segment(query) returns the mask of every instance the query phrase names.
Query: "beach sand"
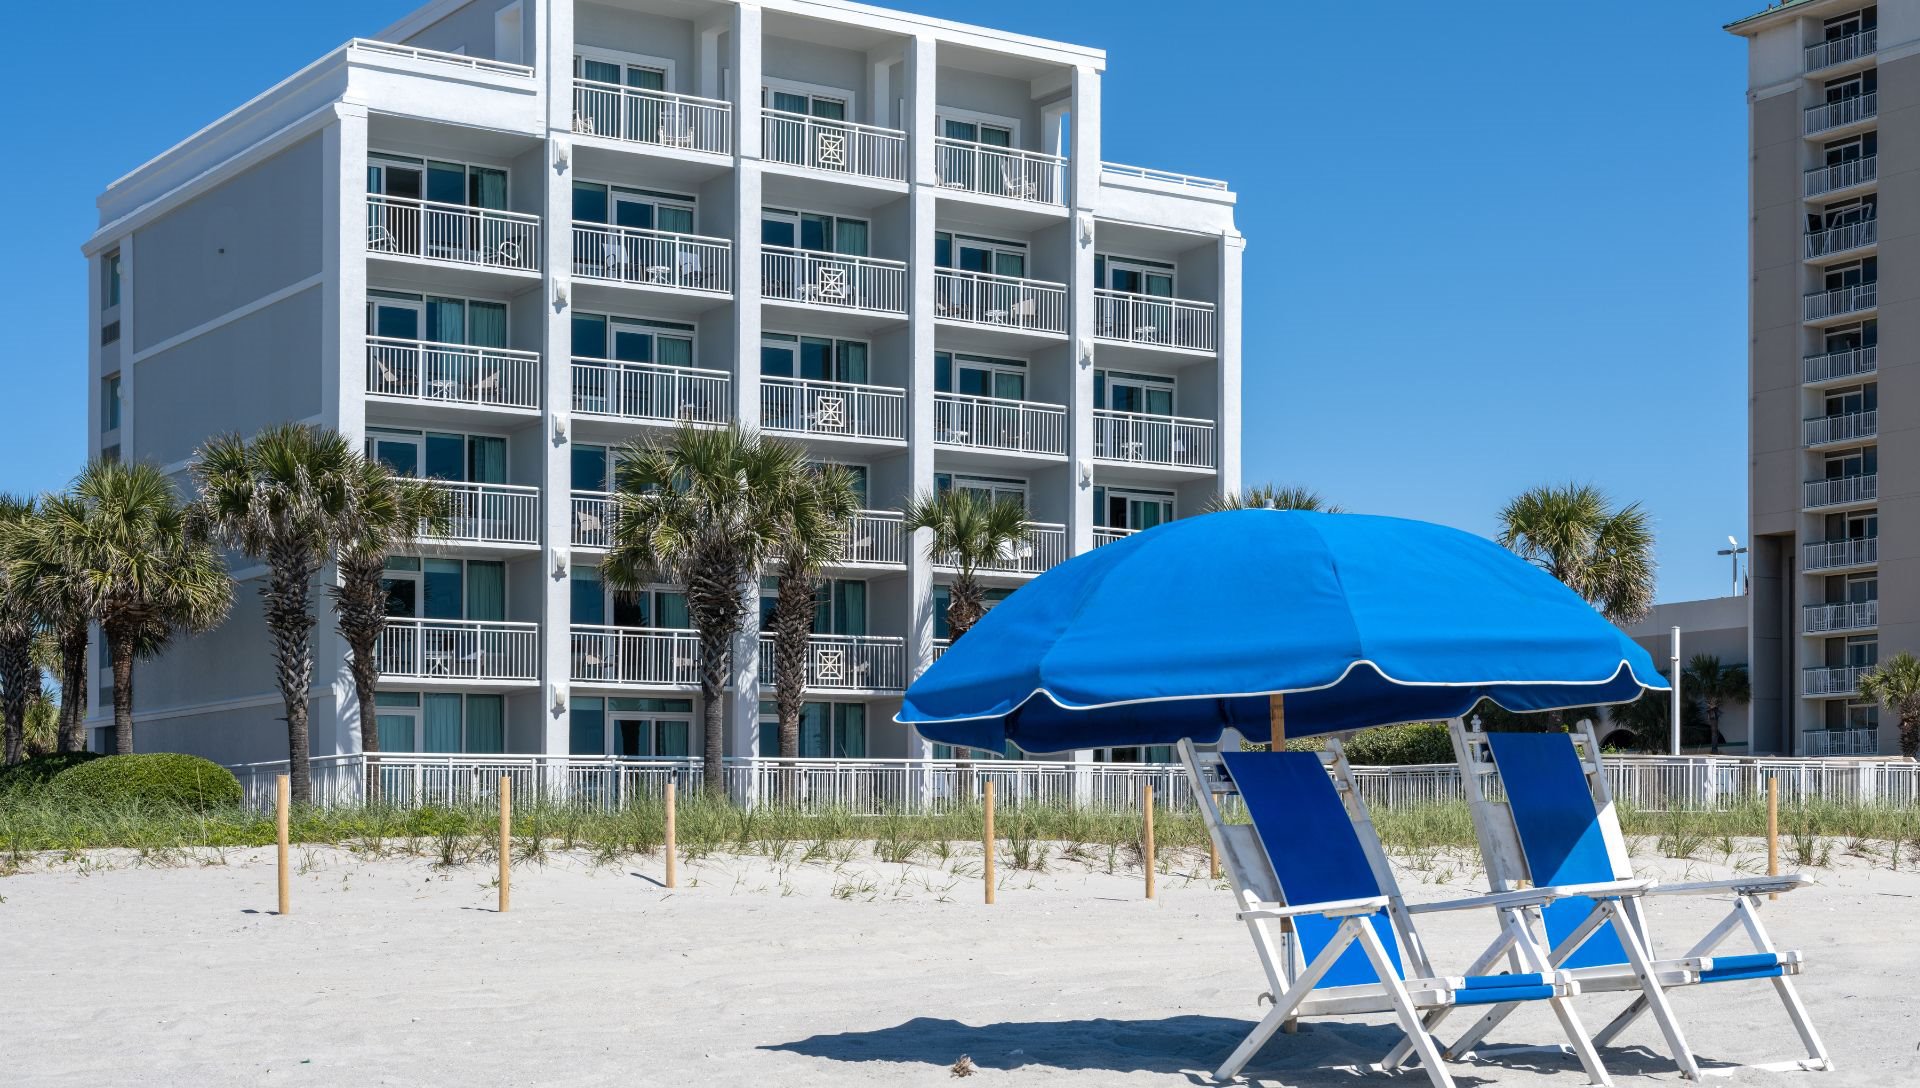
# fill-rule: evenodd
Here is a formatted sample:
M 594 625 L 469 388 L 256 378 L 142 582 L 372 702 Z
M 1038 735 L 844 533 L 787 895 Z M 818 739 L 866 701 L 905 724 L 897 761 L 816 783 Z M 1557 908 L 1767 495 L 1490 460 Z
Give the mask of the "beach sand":
M 949 1084 L 962 1054 L 979 1070 L 967 1084 L 1182 1085 L 1198 1084 L 1251 1027 L 1264 979 L 1225 885 L 1206 879 L 1204 854 L 1177 854 L 1154 902 L 1143 900 L 1140 872 L 1098 847 L 1083 860 L 1051 859 L 1045 872 L 1017 870 L 1003 857 L 997 906 L 983 906 L 977 849 L 900 866 L 849 845 L 818 859 L 717 856 L 682 863 L 680 889 L 664 889 L 659 855 L 604 864 L 560 851 L 514 867 L 512 911 L 498 915 L 490 864 L 438 867 L 430 859 L 296 847 L 291 915 L 275 916 L 273 851 L 251 849 L 144 859 L 121 851 L 35 860 L 0 881 L 0 1084 L 28 1086 L 420 1085 Z M 1738 1072 L 1737 1084 L 1920 1084 L 1920 875 L 1846 854 L 1837 842 L 1816 886 L 1789 894 L 1763 912 L 1778 942 L 1809 957 L 1798 986 L 1839 1067 L 1833 1074 Z M 1674 1001 L 1696 1052 L 1712 1063 L 1798 1058 L 1798 1043 L 1768 983 L 1735 983 L 1677 992 Z M 1426 1084 L 1417 1070 L 1395 1080 L 1346 1068 L 1377 1060 L 1398 1036 L 1385 1016 L 1309 1021 L 1299 1035 L 1277 1037 L 1247 1071 L 1252 1084 Z M 1585 1084 L 1573 1058 L 1545 1052 L 1451 1066 L 1459 1084 Z M 1490 912 L 1422 917 L 1422 932 L 1439 971 L 1456 974 L 1494 935 Z M 1467 854 L 1443 851 L 1402 861 L 1403 889 L 1416 902 L 1484 891 Z M 1680 1082 L 1646 1017 L 1602 1055 L 1618 1083 Z M 1663 952 L 1676 953 L 1726 912 L 1728 899 L 1683 897 L 1651 906 Z M 1643 874 L 1679 881 L 1757 871 L 1757 844 L 1744 842 L 1730 859 L 1709 846 L 1695 862 L 1643 858 Z M 1489 1044 L 1552 1043 L 1562 1038 L 1549 1012 L 1534 1006 L 1511 1017 Z M 1592 994 L 1578 1004 L 1591 1031 L 1601 1026 L 1624 999 Z M 1469 1022 L 1463 1014 L 1440 1032 L 1445 1039 Z

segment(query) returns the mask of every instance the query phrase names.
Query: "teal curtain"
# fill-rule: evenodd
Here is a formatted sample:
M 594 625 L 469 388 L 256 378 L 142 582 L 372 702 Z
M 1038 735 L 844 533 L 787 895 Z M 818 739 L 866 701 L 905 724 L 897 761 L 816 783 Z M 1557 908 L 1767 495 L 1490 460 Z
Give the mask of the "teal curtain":
M 504 620 L 504 564 L 497 561 L 470 561 L 467 566 L 467 607 L 466 618 L 471 620 L 498 621 Z
M 693 340 L 662 335 L 655 338 L 655 351 L 659 364 L 681 367 L 693 367 Z
M 692 209 L 662 205 L 655 208 L 656 222 L 657 229 L 671 233 L 690 234 L 694 228 L 694 215 Z
M 503 698 L 499 695 L 469 695 L 466 704 L 466 751 L 471 753 L 496 754 L 505 752 Z
M 427 301 L 427 338 L 430 342 L 453 344 L 466 344 L 466 304 L 460 299 L 429 297 Z
M 472 167 L 469 175 L 470 203 L 476 207 L 495 210 L 506 209 L 507 187 L 507 174 L 502 170 L 479 167 Z
M 655 755 L 661 757 L 684 757 L 690 755 L 688 722 L 683 721 L 667 720 L 656 722 L 656 742 Z
M 467 343 L 473 346 L 492 348 L 507 348 L 507 311 L 504 304 L 488 302 L 472 302 L 469 307 L 469 331 Z
M 679 630 L 691 629 L 690 616 L 685 595 L 680 593 L 668 592 L 659 592 L 656 596 L 658 614 L 654 621 L 658 627 Z
M 570 582 L 571 598 L 570 619 L 573 624 L 598 626 L 606 624 L 606 596 L 602 580 L 596 568 L 576 567 L 572 569 Z
M 865 342 L 841 341 L 838 345 L 838 380 L 862 385 L 868 381 L 868 346 Z
M 598 698 L 576 698 L 570 701 L 569 713 L 570 752 L 574 755 L 598 756 L 605 754 L 605 737 L 604 733 L 605 713 L 603 700 Z
M 424 696 L 424 751 L 431 753 L 458 753 L 461 749 L 461 736 L 462 698 L 459 694 L 431 693 Z
M 762 757 L 774 757 L 779 755 L 778 740 L 778 718 L 770 720 L 763 718 L 760 723 L 759 744 L 759 750 L 758 754 Z
M 868 252 L 868 223 L 859 220 L 841 219 L 835 223 L 834 240 L 834 252 L 845 255 L 866 256 Z
M 804 704 L 800 726 L 800 739 L 799 756 L 809 758 L 825 758 L 829 753 L 830 705 L 825 703 L 810 702 Z
M 834 756 L 838 758 L 864 758 L 866 754 L 866 737 L 865 706 L 861 704 L 835 704 L 835 733 Z
M 384 752 L 413 752 L 416 744 L 415 729 L 416 716 L 409 714 L 382 714 L 376 716 L 380 750 Z
M 481 436 L 471 436 L 468 443 L 469 461 L 468 481 L 472 482 L 498 484 L 506 482 L 506 444 L 504 438 Z
M 833 585 L 836 634 L 859 636 L 867 634 L 866 620 L 867 586 L 864 581 L 852 580 L 843 581 L 835 580 Z

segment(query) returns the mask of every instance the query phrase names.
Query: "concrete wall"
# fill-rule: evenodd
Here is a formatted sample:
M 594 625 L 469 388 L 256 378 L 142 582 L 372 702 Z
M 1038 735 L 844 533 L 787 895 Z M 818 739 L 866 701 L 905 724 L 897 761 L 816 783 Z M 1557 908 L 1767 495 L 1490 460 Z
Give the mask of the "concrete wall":
M 1624 628 L 1630 637 L 1651 655 L 1661 671 L 1668 671 L 1671 656 L 1670 633 L 1674 625 L 1681 628 L 1681 668 L 1683 672 L 1696 655 L 1707 654 L 1717 657 L 1723 666 L 1748 664 L 1749 644 L 1748 625 L 1749 599 L 1743 595 L 1656 605 L 1645 618 Z M 1747 753 L 1753 736 L 1751 703 L 1728 704 L 1722 710 L 1720 730 L 1726 741 L 1723 751 Z M 1692 699 L 1683 680 L 1682 698 Z
M 513 60 L 518 63 L 531 64 L 535 53 L 540 12 L 536 0 L 474 0 L 405 39 L 407 44 L 476 57 Z M 520 5 L 522 41 L 518 57 L 502 57 L 496 46 L 496 15 L 516 3 Z

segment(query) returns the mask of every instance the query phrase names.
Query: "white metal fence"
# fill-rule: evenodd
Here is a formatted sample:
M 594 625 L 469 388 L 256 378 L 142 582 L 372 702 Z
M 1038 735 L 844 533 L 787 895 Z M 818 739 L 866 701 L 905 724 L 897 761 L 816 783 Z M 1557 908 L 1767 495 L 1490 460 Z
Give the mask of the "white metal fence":
M 1807 481 L 1804 485 L 1804 499 L 1806 507 L 1819 507 L 1874 500 L 1877 496 L 1877 474 L 1865 474 Z
M 761 380 L 762 426 L 767 429 L 836 437 L 893 440 L 904 440 L 906 433 L 906 391 L 887 387 L 803 379 L 763 376 Z
M 808 643 L 805 687 L 812 691 L 900 691 L 906 687 L 907 662 L 905 639 L 897 636 L 883 636 L 814 634 Z M 759 642 L 758 673 L 762 685 L 772 685 L 776 680 L 774 639 L 763 635 Z
M 1215 307 L 1210 303 L 1099 289 L 1095 290 L 1096 333 L 1101 338 L 1162 346 L 1210 351 L 1215 347 Z
M 376 656 L 383 677 L 514 682 L 536 682 L 540 663 L 539 625 L 521 622 L 390 618 L 377 646 Z
M 1026 522 L 1027 535 L 1025 540 L 992 559 L 977 565 L 980 571 L 1033 574 L 1043 573 L 1064 560 L 1069 553 L 1065 526 L 1057 523 Z M 951 554 L 943 554 L 935 557 L 935 565 L 947 569 L 958 569 Z
M 689 686 L 699 684 L 699 639 L 692 630 L 574 625 L 570 633 L 571 679 L 579 683 L 650 686 Z
M 763 111 L 762 157 L 769 161 L 821 170 L 895 181 L 907 180 L 907 134 L 898 130 L 769 109 Z
M 904 515 L 901 511 L 875 510 L 859 510 L 853 517 L 844 540 L 840 559 L 843 563 L 905 566 L 908 556 L 908 535 L 903 527 Z
M 935 282 L 935 314 L 943 319 L 1053 333 L 1065 333 L 1067 319 L 1067 294 L 1064 285 L 1050 282 L 953 269 L 938 269 Z
M 1877 179 L 1877 154 L 1820 166 L 1806 171 L 1804 175 L 1806 197 L 1813 197 L 1873 181 Z
M 346 48 L 352 51 L 378 54 L 453 66 L 501 75 L 530 78 L 536 74 L 532 66 L 417 47 L 356 37 L 348 42 Z
M 1868 55 L 1877 50 L 1877 27 L 1825 41 L 1818 42 L 1804 48 L 1805 71 L 1810 73 Z
M 1874 308 L 1877 304 L 1877 281 L 1813 292 L 1804 296 L 1804 319 L 1816 320 L 1853 313 Z
M 577 547 L 604 549 L 611 547 L 616 505 L 612 493 L 576 490 L 571 493 L 571 543 Z
M 732 245 L 731 240 L 603 224 L 575 222 L 572 226 L 572 257 L 575 276 L 646 286 L 719 293 L 732 291 Z
M 577 358 L 572 360 L 572 411 L 582 414 L 673 422 L 726 423 L 731 413 L 730 375 L 726 371 L 601 359 Z
M 935 439 L 940 444 L 1024 453 L 1065 454 L 1066 410 L 1063 406 L 1034 402 L 937 392 L 935 399 Z
M 1100 164 L 1102 173 L 1123 177 L 1162 182 L 1192 188 L 1224 192 L 1229 190 L 1227 181 L 1119 163 L 1104 161 Z
M 1877 599 L 1866 601 L 1803 605 L 1803 633 L 1816 634 L 1867 629 L 1877 626 Z
M 1059 156 L 942 137 L 935 140 L 935 162 L 937 182 L 942 187 L 1015 200 L 1055 205 L 1064 204 L 1066 159 Z
M 1810 543 L 1803 546 L 1803 570 L 1810 571 L 1869 564 L 1877 562 L 1877 537 L 1863 537 Z
M 765 298 L 822 306 L 905 314 L 907 298 L 907 267 L 905 263 L 858 256 L 767 246 L 762 249 L 762 291 Z
M 1805 125 L 1804 134 L 1808 135 L 1874 118 L 1877 114 L 1877 93 L 1866 93 L 1808 107 L 1804 112 Z
M 447 532 L 437 539 L 466 543 L 488 544 L 538 545 L 541 519 L 539 488 L 529 486 L 459 482 L 434 479 L 429 483 L 449 496 L 450 514 Z
M 1215 466 L 1215 426 L 1208 420 L 1097 409 L 1093 413 L 1094 437 L 1094 456 L 1099 458 L 1177 467 L 1210 469 Z
M 1095 547 L 1119 541 L 1132 534 L 1135 530 L 1120 528 L 1096 526 L 1093 531 L 1093 543 Z
M 1860 679 L 1875 666 L 1815 666 L 1803 668 L 1803 694 L 1810 696 L 1833 695 L 1848 695 L 1856 693 Z
M 369 395 L 400 399 L 492 407 L 537 409 L 540 403 L 541 381 L 540 355 L 533 352 L 376 337 L 367 338 L 367 391 Z
M 1827 381 L 1874 373 L 1877 369 L 1877 346 L 1867 346 L 1861 348 L 1827 353 L 1803 358 L 1803 380 L 1810 383 Z
M 586 80 L 575 79 L 573 131 L 580 134 L 718 154 L 731 154 L 731 104 L 725 101 Z
M 524 271 L 540 271 L 540 220 L 536 215 L 372 194 L 368 198 L 367 248 L 370 253 L 407 256 L 436 261 Z
M 1875 244 L 1877 240 L 1877 219 L 1867 219 L 1858 222 L 1841 224 L 1827 229 L 1808 233 L 1806 237 L 1806 257 L 1811 259 L 1824 257 Z
M 1803 422 L 1803 436 L 1805 445 L 1817 445 L 1856 440 L 1874 436 L 1877 432 L 1877 409 L 1808 419 Z

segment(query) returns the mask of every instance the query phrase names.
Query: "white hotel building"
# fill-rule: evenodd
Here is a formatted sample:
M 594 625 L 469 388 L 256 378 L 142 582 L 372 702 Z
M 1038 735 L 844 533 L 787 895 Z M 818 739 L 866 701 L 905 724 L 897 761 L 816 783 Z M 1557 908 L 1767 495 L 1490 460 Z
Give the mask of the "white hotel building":
M 90 453 L 158 464 L 186 485 L 189 458 L 209 436 L 298 419 L 338 429 L 402 471 L 441 480 L 459 509 L 450 538 L 391 560 L 393 623 L 382 646 L 381 747 L 385 751 L 698 756 L 694 643 L 672 586 L 634 595 L 609 593 L 597 571 L 609 534 L 609 451 L 684 422 L 753 425 L 858 472 L 866 507 L 820 601 L 803 756 L 894 757 L 939 754 L 890 720 L 905 686 L 940 653 L 948 572 L 898 522 L 913 492 L 950 486 L 1025 497 L 1034 539 L 988 579 L 1001 591 L 1119 535 L 1190 513 L 1239 484 L 1241 238 L 1225 183 L 1102 161 L 1102 51 L 830 0 L 440 0 L 369 38 L 342 45 L 106 188 L 86 251 L 92 295 Z M 233 617 L 137 671 L 136 744 L 238 763 L 286 757 L 255 568 L 244 571 Z M 315 756 L 358 752 L 360 727 L 342 646 L 321 595 L 312 729 Z M 761 703 L 771 661 L 750 636 L 737 647 L 727 754 L 773 754 Z

